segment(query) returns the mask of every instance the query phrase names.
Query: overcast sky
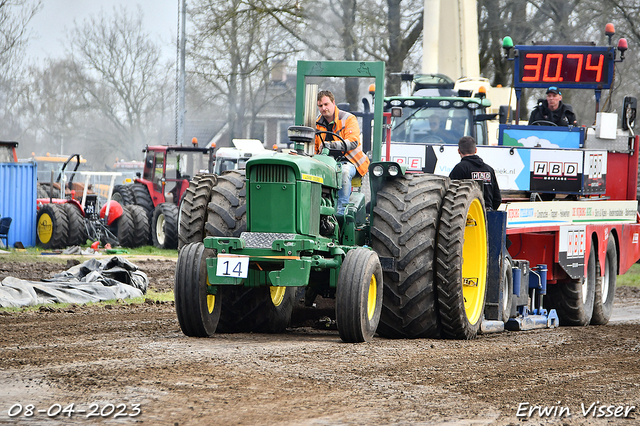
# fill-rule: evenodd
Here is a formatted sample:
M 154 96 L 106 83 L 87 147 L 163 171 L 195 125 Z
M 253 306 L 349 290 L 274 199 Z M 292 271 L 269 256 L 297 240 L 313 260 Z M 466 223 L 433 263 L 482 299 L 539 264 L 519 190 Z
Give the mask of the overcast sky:
M 26 53 L 30 59 L 43 59 L 49 56 L 54 57 L 60 57 L 64 54 L 63 43 L 65 36 L 65 28 L 69 29 L 73 28 L 74 20 L 80 23 L 91 15 L 97 15 L 103 9 L 107 15 L 112 15 L 114 6 L 126 5 L 129 12 L 135 12 L 138 4 L 141 6 L 144 16 L 144 30 L 151 34 L 152 38 L 163 48 L 164 56 L 171 58 L 175 57 L 175 46 L 172 41 L 175 37 L 178 11 L 178 0 L 135 0 L 131 1 L 119 0 L 43 0 L 43 7 L 32 20 L 30 27 L 33 33 Z

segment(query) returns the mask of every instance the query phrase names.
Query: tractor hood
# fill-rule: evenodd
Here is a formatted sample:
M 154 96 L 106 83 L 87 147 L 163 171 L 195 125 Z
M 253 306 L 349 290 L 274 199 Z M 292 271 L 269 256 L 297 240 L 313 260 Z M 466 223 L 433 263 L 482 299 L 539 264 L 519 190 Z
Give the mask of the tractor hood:
M 260 166 L 271 166 L 275 167 L 280 166 L 285 166 L 292 169 L 296 181 L 309 181 L 318 183 L 333 188 L 338 188 L 339 179 L 336 174 L 337 163 L 333 158 L 325 155 L 317 155 L 313 157 L 292 153 L 280 153 L 267 157 L 255 157 L 249 160 L 246 165 L 247 172 L 247 176 L 251 178 L 253 169 Z

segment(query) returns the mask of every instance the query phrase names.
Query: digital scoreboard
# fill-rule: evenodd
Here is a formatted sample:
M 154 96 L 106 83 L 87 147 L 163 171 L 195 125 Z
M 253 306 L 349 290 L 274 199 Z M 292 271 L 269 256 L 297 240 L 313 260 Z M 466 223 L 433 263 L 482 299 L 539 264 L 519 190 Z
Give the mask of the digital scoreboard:
M 543 87 L 556 86 L 561 88 L 602 89 L 609 89 L 612 81 L 614 61 L 614 49 L 610 47 L 586 46 L 516 46 L 517 50 L 515 57 L 515 87 Z

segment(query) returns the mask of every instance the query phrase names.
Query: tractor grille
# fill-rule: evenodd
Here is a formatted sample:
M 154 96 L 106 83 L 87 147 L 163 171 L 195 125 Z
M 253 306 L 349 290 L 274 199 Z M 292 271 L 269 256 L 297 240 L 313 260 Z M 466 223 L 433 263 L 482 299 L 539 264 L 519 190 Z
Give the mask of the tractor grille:
M 288 183 L 288 172 L 290 169 L 290 167 L 282 165 L 262 164 L 257 166 L 256 167 L 256 182 L 271 183 Z
M 291 239 L 295 239 L 295 234 L 283 233 L 270 233 L 248 232 L 243 232 L 239 237 L 245 240 L 245 247 L 250 248 L 265 248 L 269 249 L 272 248 L 272 245 L 275 240 Z

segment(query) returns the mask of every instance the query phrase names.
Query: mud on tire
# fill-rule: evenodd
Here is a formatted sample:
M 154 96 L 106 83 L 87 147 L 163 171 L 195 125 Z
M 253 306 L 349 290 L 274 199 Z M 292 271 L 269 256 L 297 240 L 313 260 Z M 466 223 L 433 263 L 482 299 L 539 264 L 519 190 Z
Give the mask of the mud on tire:
M 445 196 L 441 211 L 436 254 L 436 284 L 438 312 L 441 323 L 442 337 L 460 339 L 471 339 L 476 337 L 481 324 L 484 310 L 487 284 L 487 230 L 482 190 L 474 181 L 452 181 Z
M 431 175 L 408 175 L 401 178 L 389 181 L 377 194 L 377 203 L 373 210 L 372 237 L 372 245 L 375 252 L 381 257 L 392 257 L 395 261 L 395 272 L 383 272 L 384 282 L 384 293 L 381 317 L 377 332 L 383 337 L 397 338 L 439 337 L 439 321 L 437 316 L 434 283 L 435 247 L 439 213 L 443 197 L 449 184 L 449 178 Z
M 205 248 L 202 242 L 187 244 L 179 254 L 176 268 L 174 290 L 176 311 L 180 327 L 184 334 L 191 337 L 208 337 L 215 333 L 221 313 L 221 296 L 208 294 L 206 259 L 214 255 L 213 251 Z

